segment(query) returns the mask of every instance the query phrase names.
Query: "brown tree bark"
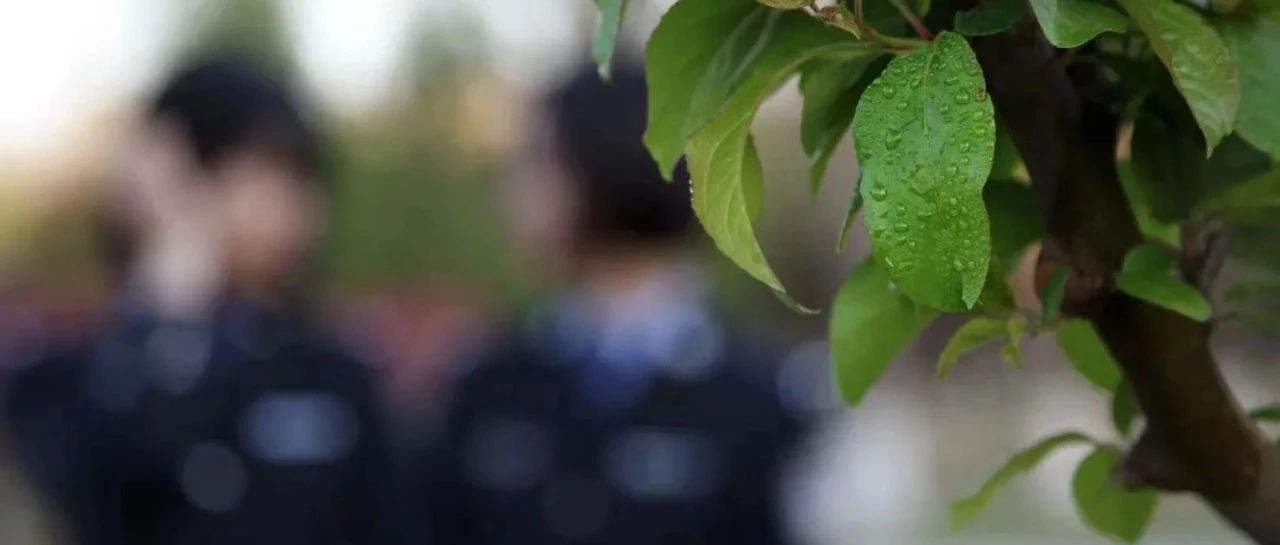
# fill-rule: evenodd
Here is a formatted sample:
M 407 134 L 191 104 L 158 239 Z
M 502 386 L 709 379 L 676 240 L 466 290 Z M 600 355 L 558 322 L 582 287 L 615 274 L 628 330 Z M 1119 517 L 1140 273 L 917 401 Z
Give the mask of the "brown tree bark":
M 1119 121 L 1117 100 L 1107 100 L 1104 87 L 1096 86 L 1088 70 L 1071 70 L 1033 22 L 1026 22 L 1007 33 L 973 40 L 997 111 L 1023 158 L 1037 193 L 1047 226 L 1041 268 L 1050 271 L 1065 265 L 1071 272 L 1063 311 L 1092 321 L 1122 368 L 1146 417 L 1146 428 L 1116 473 L 1122 484 L 1196 493 L 1231 523 L 1261 545 L 1280 545 L 1280 456 L 1265 443 L 1253 424 L 1245 417 L 1225 383 L 1208 345 L 1212 327 L 1128 296 L 1114 289 L 1111 280 L 1128 249 L 1143 242 L 1118 179 L 1115 156 Z

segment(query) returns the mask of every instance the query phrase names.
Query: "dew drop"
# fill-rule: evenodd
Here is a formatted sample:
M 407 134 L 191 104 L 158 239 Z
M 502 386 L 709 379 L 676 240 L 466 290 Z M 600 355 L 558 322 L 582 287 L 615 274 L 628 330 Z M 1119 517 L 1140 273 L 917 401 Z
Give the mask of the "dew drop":
M 908 109 L 909 105 L 907 101 L 901 101 L 897 103 L 896 108 L 900 111 L 904 111 Z
M 871 228 L 871 231 L 874 236 L 878 237 L 884 234 L 886 230 L 886 226 L 877 224 Z
M 949 86 L 955 86 L 958 82 L 958 78 L 955 74 L 945 77 L 944 83 Z
M 939 112 L 944 115 L 949 113 L 950 109 L 950 105 L 945 103 L 940 105 L 939 106 Z
M 979 89 L 975 95 L 975 99 L 978 101 L 982 101 L 987 99 L 987 93 L 985 89 Z
M 882 186 L 879 186 L 872 188 L 871 193 L 872 198 L 877 201 L 884 201 L 887 197 L 887 189 Z
M 951 206 L 956 206 L 958 203 L 957 199 L 954 197 L 949 197 L 947 203 Z
M 922 82 L 922 78 L 916 77 L 918 78 L 913 78 L 910 83 L 910 88 L 915 89 L 919 88 Z
M 886 148 L 889 150 L 893 150 L 897 148 L 901 141 L 902 137 L 900 133 L 896 132 L 890 132 L 887 136 L 885 142 Z
M 969 151 L 972 147 L 972 143 L 968 140 L 962 140 L 959 145 L 961 151 Z
M 899 222 L 894 225 L 894 231 L 897 233 L 905 233 L 909 231 L 911 227 L 907 223 L 903 222 Z
M 917 215 L 920 219 L 924 220 L 928 219 L 932 217 L 933 213 L 932 209 L 928 207 L 925 207 L 918 210 Z
M 953 268 L 958 271 L 963 271 L 964 269 L 964 264 L 958 259 L 957 259 L 953 261 Z
M 954 98 L 955 102 L 962 105 L 968 103 L 970 96 L 966 93 L 957 93 Z
M 896 93 L 896 89 L 892 85 L 884 84 L 882 92 L 885 97 L 890 98 L 894 97 Z
M 946 174 L 949 176 L 957 176 L 959 168 L 955 165 L 948 165 L 946 168 Z

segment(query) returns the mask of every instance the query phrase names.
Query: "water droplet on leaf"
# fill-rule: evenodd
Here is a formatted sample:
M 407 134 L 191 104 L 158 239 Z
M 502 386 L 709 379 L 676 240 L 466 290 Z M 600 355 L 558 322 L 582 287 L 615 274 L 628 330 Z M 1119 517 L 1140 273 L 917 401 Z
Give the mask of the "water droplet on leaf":
M 902 137 L 900 133 L 896 132 L 890 132 L 887 136 L 885 142 L 886 148 L 889 150 L 893 150 L 897 148 L 901 141 Z

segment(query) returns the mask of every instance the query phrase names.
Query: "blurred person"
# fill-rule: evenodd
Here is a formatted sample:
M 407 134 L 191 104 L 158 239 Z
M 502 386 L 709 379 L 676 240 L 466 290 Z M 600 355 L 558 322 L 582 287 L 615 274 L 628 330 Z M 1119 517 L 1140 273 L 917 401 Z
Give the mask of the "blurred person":
M 387 453 L 366 368 L 338 351 L 310 316 L 304 266 L 325 224 L 326 192 L 321 180 L 319 136 L 281 85 L 243 60 L 209 59 L 182 70 L 155 96 L 123 154 L 122 173 L 109 204 L 112 229 L 102 231 L 117 293 L 99 328 L 80 344 L 51 347 L 41 361 L 18 373 L 5 395 L 5 418 L 24 467 L 59 509 L 74 541 L 85 544 L 365 544 L 390 540 Z
M 707 283 L 689 249 L 694 223 L 685 176 L 666 184 L 641 141 L 646 122 L 646 86 L 639 71 L 620 66 L 609 83 L 600 81 L 593 68 L 584 68 L 548 96 L 542 128 L 510 189 L 511 214 L 520 249 L 526 251 L 535 270 L 565 281 L 560 293 L 533 310 L 460 378 L 444 418 L 439 442 L 424 474 L 430 543 L 489 545 L 585 543 L 612 544 L 780 544 L 777 483 L 782 463 L 799 427 L 778 401 L 768 347 L 730 327 L 714 311 Z

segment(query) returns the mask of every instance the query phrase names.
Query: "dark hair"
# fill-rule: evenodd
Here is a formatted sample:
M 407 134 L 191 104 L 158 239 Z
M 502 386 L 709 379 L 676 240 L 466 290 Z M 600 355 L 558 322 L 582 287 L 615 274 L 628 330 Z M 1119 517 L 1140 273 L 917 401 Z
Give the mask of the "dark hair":
M 688 235 L 693 222 L 688 179 L 681 165 L 671 183 L 665 182 L 642 140 L 647 122 L 647 90 L 643 74 L 637 67 L 615 65 L 610 82 L 601 81 L 594 67 L 585 66 L 550 94 L 548 105 L 560 157 L 570 169 L 573 187 L 582 198 L 581 235 L 589 241 L 650 243 L 675 241 Z
M 285 160 L 307 179 L 317 179 L 321 167 L 319 137 L 296 106 L 296 102 L 284 86 L 250 62 L 229 57 L 203 60 L 180 70 L 156 96 L 150 106 L 150 114 L 157 118 L 165 118 L 176 122 L 187 138 L 199 164 L 205 168 L 213 168 L 231 152 L 251 146 L 261 147 Z

